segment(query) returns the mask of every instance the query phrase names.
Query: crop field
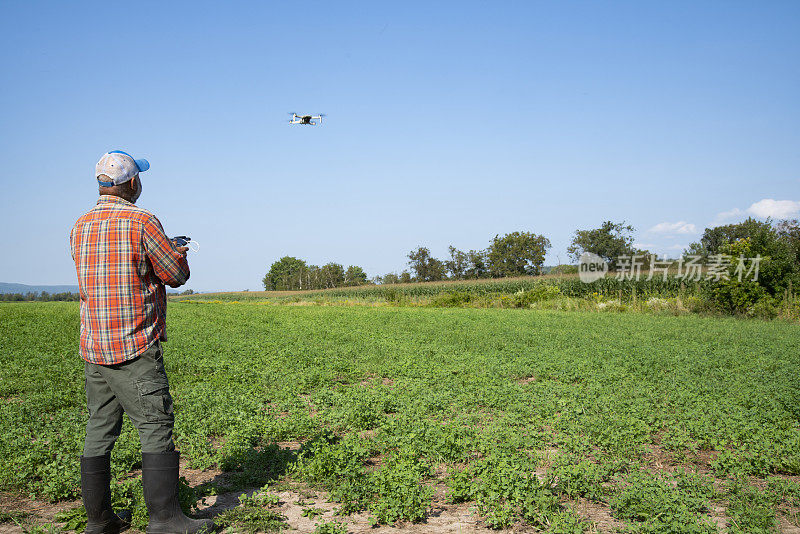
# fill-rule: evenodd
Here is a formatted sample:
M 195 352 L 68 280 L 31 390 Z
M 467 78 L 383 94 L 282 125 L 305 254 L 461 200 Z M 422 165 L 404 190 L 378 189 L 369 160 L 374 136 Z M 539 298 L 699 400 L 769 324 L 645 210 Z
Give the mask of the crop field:
M 478 297 L 497 295 L 508 295 L 520 292 L 538 290 L 544 287 L 557 288 L 560 294 L 571 297 L 585 297 L 595 295 L 614 297 L 621 295 L 628 298 L 635 294 L 639 297 L 694 295 L 702 282 L 684 281 L 672 275 L 667 277 L 657 276 L 650 280 L 645 276 L 638 280 L 618 280 L 613 277 L 607 277 L 589 284 L 581 282 L 576 274 L 558 275 L 525 276 L 494 279 L 458 280 L 372 285 L 298 291 L 249 291 L 197 294 L 172 298 L 179 300 L 189 300 L 242 301 L 247 302 L 268 300 L 282 302 L 300 299 L 330 299 L 334 298 L 396 300 L 400 298 L 427 298 L 446 293 L 458 293 Z
M 303 532 L 391 532 L 481 532 L 489 528 L 521 532 L 800 532 L 800 324 L 686 315 L 612 314 L 521 309 L 336 306 L 290 306 L 190 301 L 170 302 L 165 360 L 175 404 L 177 445 L 186 461 L 182 495 L 186 508 L 216 516 L 217 523 L 235 533 L 292 529 Z M 78 462 L 86 417 L 82 361 L 78 355 L 79 316 L 77 303 L 0 303 L 0 425 L 0 528 L 50 531 L 82 529 Z M 127 421 L 113 456 L 115 504 L 134 510 L 134 528 L 143 529 L 146 519 L 138 473 L 140 459 L 136 432 Z
M 756 300 L 719 298 L 725 293 L 717 293 L 713 281 L 687 281 L 675 276 L 618 280 L 612 277 L 603 278 L 592 283 L 584 283 L 575 275 L 555 275 L 513 277 L 494 279 L 458 280 L 353 286 L 318 290 L 274 291 L 248 291 L 175 295 L 169 297 L 173 302 L 242 303 L 280 305 L 363 306 L 377 307 L 386 306 L 450 308 L 517 308 L 565 311 L 634 312 L 673 315 L 697 314 L 707 316 L 733 315 L 743 317 L 786 320 L 800 323 L 800 302 L 793 291 L 785 290 L 782 298 L 772 297 Z

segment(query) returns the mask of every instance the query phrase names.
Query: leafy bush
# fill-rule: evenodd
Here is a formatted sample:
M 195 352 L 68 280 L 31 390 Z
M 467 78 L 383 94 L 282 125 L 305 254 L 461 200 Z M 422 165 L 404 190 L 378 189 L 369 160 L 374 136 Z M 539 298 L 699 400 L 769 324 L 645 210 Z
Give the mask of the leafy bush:
M 529 308 L 533 303 L 556 298 L 560 296 L 561 292 L 558 286 L 549 284 L 539 284 L 528 290 L 520 290 L 514 294 L 514 303 L 516 307 L 523 308 Z
M 761 300 L 767 297 L 766 290 L 756 282 L 750 280 L 722 279 L 716 282 L 709 283 L 704 286 L 704 293 L 713 306 L 722 312 L 734 314 L 744 314 Z
M 764 296 L 747 309 L 747 315 L 758 318 L 765 319 L 773 319 L 777 317 L 779 313 L 779 308 L 775 300 L 768 296 Z

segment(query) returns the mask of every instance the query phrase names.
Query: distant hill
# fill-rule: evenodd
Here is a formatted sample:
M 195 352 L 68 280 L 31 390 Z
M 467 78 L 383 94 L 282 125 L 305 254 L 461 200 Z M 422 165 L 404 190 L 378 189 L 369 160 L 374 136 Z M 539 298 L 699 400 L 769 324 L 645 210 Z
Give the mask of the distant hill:
M 31 292 L 39 293 L 43 291 L 50 294 L 67 292 L 76 293 L 78 292 L 78 285 L 30 285 L 15 283 L 10 283 L 0 282 L 0 294 L 11 293 L 16 293 L 25 294 Z

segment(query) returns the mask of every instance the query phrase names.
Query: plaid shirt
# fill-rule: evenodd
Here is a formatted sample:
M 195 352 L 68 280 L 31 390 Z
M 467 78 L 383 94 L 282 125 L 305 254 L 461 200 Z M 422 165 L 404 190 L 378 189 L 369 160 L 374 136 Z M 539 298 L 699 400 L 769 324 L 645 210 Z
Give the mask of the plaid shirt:
M 119 197 L 101 194 L 95 207 L 77 220 L 70 234 L 71 253 L 76 266 L 80 295 L 80 355 L 87 362 L 104 365 L 116 364 L 137 357 L 158 340 L 166 341 L 166 292 L 164 283 L 176 288 L 188 280 L 190 273 L 186 257 L 175 249 L 175 245 L 165 234 L 160 222 L 153 214 Z

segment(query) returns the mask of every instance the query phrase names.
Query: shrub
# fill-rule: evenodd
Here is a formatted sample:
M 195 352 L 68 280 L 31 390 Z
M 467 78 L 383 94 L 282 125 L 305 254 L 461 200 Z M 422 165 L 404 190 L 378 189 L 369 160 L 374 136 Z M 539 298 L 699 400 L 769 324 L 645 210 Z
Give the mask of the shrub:
M 716 282 L 709 283 L 705 286 L 704 293 L 713 306 L 719 310 L 727 313 L 740 314 L 744 314 L 760 300 L 767 296 L 765 289 L 756 282 L 750 280 L 722 279 Z
M 765 319 L 773 319 L 779 315 L 779 309 L 774 299 L 768 296 L 766 296 L 760 299 L 747 309 L 747 315 L 754 317 Z
M 560 296 L 561 292 L 558 286 L 547 284 L 537 284 L 532 289 L 519 291 L 514 294 L 514 300 L 513 300 L 515 307 L 524 308 L 530 307 L 533 303 L 556 298 Z

